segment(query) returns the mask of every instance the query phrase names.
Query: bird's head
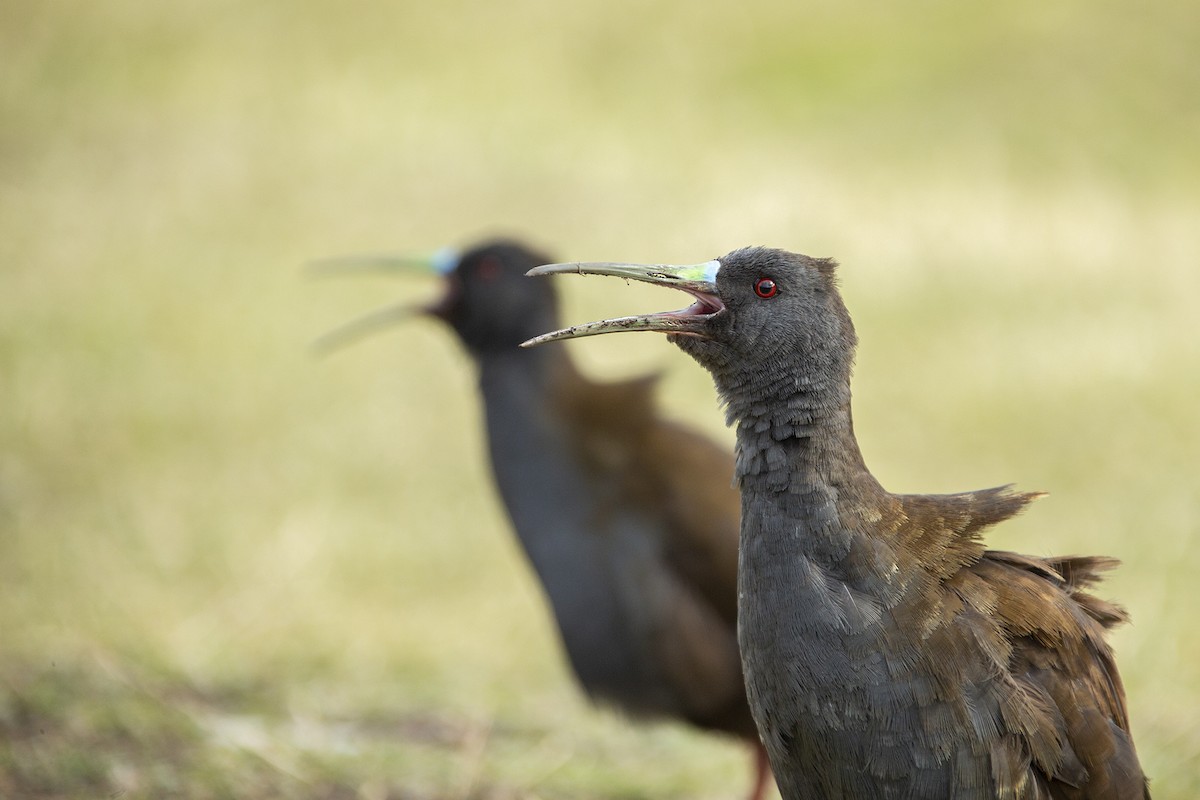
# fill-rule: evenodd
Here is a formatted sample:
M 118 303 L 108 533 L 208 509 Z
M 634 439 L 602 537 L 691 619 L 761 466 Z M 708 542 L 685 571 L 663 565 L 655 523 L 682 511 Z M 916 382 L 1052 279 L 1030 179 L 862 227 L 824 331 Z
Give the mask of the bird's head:
M 835 262 L 774 249 L 753 247 L 737 250 L 713 261 L 689 266 L 588 263 L 544 265 L 530 271 L 531 276 L 564 273 L 609 275 L 677 288 L 693 295 L 694 303 L 678 311 L 602 320 L 548 333 L 526 342 L 526 346 L 555 340 L 623 331 L 656 331 L 668 334 L 671 340 L 714 374 L 719 388 L 725 390 L 751 382 L 759 385 L 765 377 L 796 375 L 799 380 L 842 380 L 848 377 L 857 337 L 836 285 Z
M 518 243 L 506 240 L 483 244 L 465 252 L 451 270 L 445 271 L 446 285 L 442 299 L 426 308 L 427 312 L 443 320 L 452 327 L 471 351 L 478 353 L 497 350 L 512 350 L 544 326 L 557 324 L 557 296 L 552 286 L 529 286 L 540 282 L 526 281 L 525 272 L 551 260 Z
M 436 317 L 449 325 L 473 354 L 480 355 L 490 352 L 514 350 L 521 342 L 557 323 L 557 297 L 553 286 L 523 278 L 527 270 L 551 260 L 524 245 L 510 240 L 495 240 L 482 243 L 465 251 L 445 248 L 427 256 L 366 256 L 326 260 L 315 265 L 322 271 L 393 271 L 442 275 L 444 287 L 441 295 L 434 302 L 417 306 L 409 305 L 389 307 L 334 331 L 318 342 L 320 349 L 333 349 L 402 318 L 420 314 Z

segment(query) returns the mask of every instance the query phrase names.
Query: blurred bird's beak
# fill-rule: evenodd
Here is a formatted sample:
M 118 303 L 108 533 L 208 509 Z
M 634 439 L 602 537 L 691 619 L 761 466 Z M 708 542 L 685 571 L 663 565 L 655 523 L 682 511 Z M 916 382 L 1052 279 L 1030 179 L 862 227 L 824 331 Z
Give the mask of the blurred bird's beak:
M 356 342 L 372 334 L 386 329 L 423 311 L 422 307 L 409 305 L 397 305 L 382 308 L 344 324 L 322 335 L 311 343 L 311 350 L 318 355 L 327 355 Z
M 309 271 L 316 276 L 344 275 L 357 273 L 370 274 L 446 274 L 453 270 L 460 260 L 461 255 L 455 248 L 442 248 L 427 254 L 371 254 L 336 257 L 316 260 L 309 264 Z
M 374 254 L 322 259 L 309 263 L 309 273 L 321 277 L 351 274 L 402 274 L 449 275 L 459 263 L 461 254 L 453 248 L 443 248 L 423 255 Z M 338 350 L 415 315 L 427 315 L 444 316 L 444 310 L 453 299 L 455 288 L 451 286 L 444 297 L 430 304 L 422 305 L 405 304 L 385 307 L 353 320 L 323 335 L 313 342 L 312 349 L 321 356 Z
M 544 334 L 522 343 L 521 347 L 529 347 L 557 340 L 626 331 L 654 331 L 707 338 L 705 326 L 712 316 L 724 310 L 724 304 L 717 295 L 715 280 L 721 262 L 714 260 L 700 264 L 684 265 L 651 265 L 598 262 L 565 263 L 540 266 L 525 273 L 530 276 L 569 273 L 614 276 L 682 290 L 696 298 L 689 307 L 675 311 L 608 319 L 574 326 Z

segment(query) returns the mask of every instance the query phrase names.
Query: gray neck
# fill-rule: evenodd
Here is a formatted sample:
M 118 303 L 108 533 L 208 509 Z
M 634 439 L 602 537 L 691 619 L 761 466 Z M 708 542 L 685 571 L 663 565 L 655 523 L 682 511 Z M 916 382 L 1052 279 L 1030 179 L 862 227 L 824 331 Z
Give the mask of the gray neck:
M 865 520 L 878 516 L 889 497 L 866 467 L 854 434 L 848 376 L 825 380 L 797 377 L 795 371 L 779 370 L 780 378 L 756 381 L 753 394 L 744 391 L 724 393 L 726 397 L 754 397 L 753 402 L 729 402 L 727 412 L 737 434 L 736 478 L 742 491 L 743 523 L 743 558 L 752 564 L 759 556 L 773 562 L 756 566 L 786 573 L 817 567 L 827 578 L 845 583 L 856 590 L 885 589 L 876 583 L 877 569 L 863 570 L 855 557 L 870 549 L 887 563 L 894 562 L 886 543 L 867 540 Z
M 736 477 L 745 492 L 782 492 L 803 484 L 839 484 L 864 481 L 874 483 L 863 461 L 853 430 L 848 377 L 843 379 L 812 380 L 780 370 L 779 377 L 755 380 L 752 393 L 737 387 L 723 387 L 722 395 L 727 398 L 727 422 L 736 427 L 738 450 Z M 738 398 L 754 397 L 750 402 Z
M 478 360 L 480 387 L 484 402 L 488 446 L 496 486 L 520 542 L 547 589 L 561 617 L 560 602 L 569 604 L 581 589 L 579 576 L 595 574 L 597 538 L 591 534 L 595 515 L 592 479 L 578 459 L 571 423 L 561 401 L 562 388 L 579 378 L 564 349 L 549 347 L 530 350 L 513 349 Z
M 540 348 L 531 350 L 513 349 L 486 354 L 478 359 L 480 389 L 483 397 L 489 450 L 498 490 L 508 510 L 519 538 L 539 571 L 546 566 L 544 559 L 552 559 L 554 516 L 562 513 L 561 504 L 563 495 L 573 495 L 581 491 L 574 485 L 583 483 L 569 451 L 567 424 L 554 401 L 555 386 L 575 372 L 563 348 Z
M 522 546 L 546 591 L 567 653 L 579 679 L 589 692 L 633 708 L 663 708 L 665 702 L 631 627 L 633 614 L 627 607 L 623 578 L 646 566 L 640 559 L 641 550 L 628 547 L 630 535 L 643 542 L 637 520 L 624 520 L 599 505 L 612 495 L 611 479 L 589 473 L 579 459 L 561 397 L 564 388 L 581 379 L 561 346 L 494 353 L 478 360 L 480 385 L 484 400 L 488 443 L 497 488 Z

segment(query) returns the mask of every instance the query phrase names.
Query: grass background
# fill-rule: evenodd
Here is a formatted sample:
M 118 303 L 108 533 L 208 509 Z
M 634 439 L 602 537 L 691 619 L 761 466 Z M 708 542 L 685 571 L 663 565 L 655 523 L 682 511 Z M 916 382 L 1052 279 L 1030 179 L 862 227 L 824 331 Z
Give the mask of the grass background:
M 751 0 L 726 7 L 620 0 L 411 3 L 45 0 L 0 6 L 0 797 L 730 797 L 744 791 L 748 761 L 740 747 L 671 725 L 635 726 L 584 704 L 561 663 L 538 592 L 504 525 L 485 470 L 471 369 L 445 331 L 423 322 L 318 362 L 305 345 L 328 328 L 387 301 L 429 299 L 436 287 L 420 280 L 305 281 L 297 266 L 312 257 L 379 249 L 422 250 L 498 232 L 524 235 L 563 258 L 697 262 L 749 243 L 838 257 L 862 342 L 855 385 L 857 426 L 869 464 L 893 491 L 956 491 L 1008 482 L 1052 492 L 1027 515 L 991 533 L 994 546 L 1036 553 L 1107 553 L 1125 561 L 1102 590 L 1130 608 L 1135 623 L 1114 635 L 1141 754 L 1159 800 L 1200 795 L 1200 638 L 1196 637 L 1200 359 L 1200 13 L 1193 2 L 1012 2 L 990 8 L 927 0 L 899 5 Z M 569 345 L 594 376 L 665 370 L 663 401 L 676 415 L 727 441 L 706 376 L 664 342 L 610 337 Z M 563 279 L 571 321 L 678 302 L 648 287 Z

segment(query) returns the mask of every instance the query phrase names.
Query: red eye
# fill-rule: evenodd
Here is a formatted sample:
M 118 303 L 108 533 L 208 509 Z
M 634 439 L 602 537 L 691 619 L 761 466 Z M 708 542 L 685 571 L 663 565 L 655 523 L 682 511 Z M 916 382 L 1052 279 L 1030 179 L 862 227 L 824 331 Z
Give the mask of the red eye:
M 496 256 L 489 255 L 482 259 L 476 271 L 476 276 L 480 281 L 489 282 L 495 279 L 500 274 L 501 264 L 499 260 Z
M 770 298 L 776 295 L 778 291 L 777 285 L 771 278 L 759 278 L 754 285 L 754 290 L 757 296 L 765 299 Z

